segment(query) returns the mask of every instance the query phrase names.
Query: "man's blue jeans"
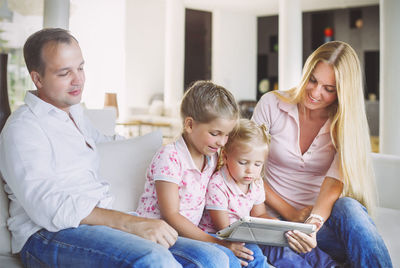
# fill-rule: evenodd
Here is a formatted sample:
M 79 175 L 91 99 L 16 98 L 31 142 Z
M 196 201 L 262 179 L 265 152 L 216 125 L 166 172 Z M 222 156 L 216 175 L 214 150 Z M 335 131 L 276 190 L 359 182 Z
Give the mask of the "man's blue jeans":
M 318 247 L 340 262 L 344 262 L 352 267 L 383 267 L 388 268 L 392 267 L 390 256 L 382 238 L 379 234 L 375 225 L 367 213 L 365 208 L 357 201 L 348 197 L 343 197 L 336 201 L 330 216 L 321 229 L 317 234 Z
M 227 255 L 212 244 L 179 237 L 176 243 L 169 249 L 150 241 L 137 236 L 104 226 L 96 226 L 82 225 L 77 228 L 66 229 L 58 232 L 50 232 L 43 229 L 37 232 L 30 237 L 19 254 L 25 267 L 126 267 L 166 267 L 170 268 L 181 267 L 229 267 L 229 259 Z

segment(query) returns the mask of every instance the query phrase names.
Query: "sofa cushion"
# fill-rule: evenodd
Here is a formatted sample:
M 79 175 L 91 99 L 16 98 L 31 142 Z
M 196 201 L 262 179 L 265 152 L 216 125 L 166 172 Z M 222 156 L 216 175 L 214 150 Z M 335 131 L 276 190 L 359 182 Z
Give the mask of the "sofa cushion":
M 379 232 L 381 235 L 389 251 L 392 261 L 393 267 L 400 267 L 400 240 L 398 239 L 400 231 L 400 210 L 380 207 L 378 207 L 376 213 L 374 220 Z
M 98 150 L 100 157 L 100 175 L 111 184 L 111 191 L 115 198 L 114 204 L 113 208 L 125 212 L 133 211 L 137 208 L 138 200 L 144 189 L 145 175 L 147 168 L 156 152 L 162 146 L 162 135 L 161 131 L 156 131 L 145 135 L 130 139 L 103 143 L 98 145 Z
M 0 267 L 9 268 L 21 268 L 23 267 L 22 263 L 19 258 L 19 255 L 1 255 L 0 253 Z
M 9 200 L 7 195 L 4 190 L 4 182 L 2 177 L 0 173 L 0 189 L 1 187 L 0 194 L 0 238 L 1 236 L 0 243 L 0 255 L 7 255 L 11 254 L 11 243 L 10 232 L 8 231 L 7 224 L 7 220 L 9 217 Z
M 398 189 L 400 189 L 400 156 L 381 154 L 372 153 L 372 157 L 378 193 L 379 202 L 379 206 L 382 207 L 400 210 L 400 206 Z

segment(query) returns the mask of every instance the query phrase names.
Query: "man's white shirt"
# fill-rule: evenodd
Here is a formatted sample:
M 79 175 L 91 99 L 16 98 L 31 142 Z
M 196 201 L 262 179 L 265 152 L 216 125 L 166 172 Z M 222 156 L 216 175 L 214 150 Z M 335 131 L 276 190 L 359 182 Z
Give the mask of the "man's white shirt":
M 12 233 L 12 253 L 18 253 L 30 236 L 37 231 L 44 228 L 52 232 L 79 226 L 81 220 L 90 214 L 94 207 L 111 208 L 113 198 L 110 193 L 108 183 L 98 176 L 99 158 L 95 144 L 121 138 L 120 136 L 105 136 L 95 129 L 84 115 L 82 106 L 78 104 L 70 107 L 70 114 L 73 119 L 65 112 L 39 99 L 35 91 L 26 93 L 25 103 L 12 114 L 6 124 L 0 136 L 0 171 L 6 183 L 5 188 L 10 200 L 8 227 Z

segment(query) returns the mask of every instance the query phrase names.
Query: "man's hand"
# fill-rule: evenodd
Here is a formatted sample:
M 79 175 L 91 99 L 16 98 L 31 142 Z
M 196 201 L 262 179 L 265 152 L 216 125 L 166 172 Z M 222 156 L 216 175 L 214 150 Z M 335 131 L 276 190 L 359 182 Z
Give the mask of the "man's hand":
M 128 232 L 139 236 L 157 243 L 167 248 L 171 247 L 176 241 L 178 237 L 178 234 L 175 229 L 174 229 L 164 221 L 159 219 L 139 218 L 142 220 L 137 220 L 128 224 L 127 228 Z
M 173 245 L 177 239 L 179 233 L 163 220 L 146 218 L 135 216 L 114 210 L 99 208 L 95 207 L 89 215 L 81 221 L 81 224 L 96 225 L 103 225 L 129 233 L 131 233 L 159 244 L 167 248 Z

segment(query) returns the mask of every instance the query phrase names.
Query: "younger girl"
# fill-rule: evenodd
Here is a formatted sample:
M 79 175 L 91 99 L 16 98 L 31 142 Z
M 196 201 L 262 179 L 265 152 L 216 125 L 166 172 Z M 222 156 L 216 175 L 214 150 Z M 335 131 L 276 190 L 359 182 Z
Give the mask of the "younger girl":
M 196 256 L 200 264 L 206 267 L 237 267 L 248 264 L 236 258 L 234 254 L 248 260 L 253 260 L 252 252 L 239 243 L 226 242 L 209 235 L 197 227 L 202 216 L 205 202 L 205 194 L 209 180 L 216 167 L 217 161 L 217 151 L 226 143 L 229 133 L 235 128 L 239 115 L 239 111 L 235 99 L 229 91 L 208 81 L 198 81 L 188 89 L 183 98 L 181 106 L 181 114 L 183 121 L 183 134 L 174 143 L 164 146 L 154 157 L 147 171 L 145 190 L 140 199 L 140 203 L 137 212 L 141 216 L 153 218 L 162 218 L 178 231 L 180 236 L 211 243 L 207 243 L 191 240 L 201 246 L 179 247 L 179 241 L 169 249 L 175 257 L 181 253 Z M 207 258 L 216 254 L 225 254 L 223 260 L 229 258 L 229 264 L 212 263 Z M 184 264 L 184 256 L 180 262 Z
M 200 223 L 200 228 L 208 232 L 213 233 L 224 228 L 243 217 L 247 216 L 267 218 L 272 219 L 268 214 L 264 203 L 265 199 L 265 194 L 263 184 L 261 177 L 262 168 L 268 152 L 269 136 L 265 125 L 257 126 L 254 122 L 247 119 L 241 119 L 238 126 L 237 131 L 231 133 L 222 153 L 222 158 L 224 162 L 222 168 L 212 176 L 209 183 L 206 198 L 206 210 Z M 271 257 L 270 262 L 277 267 L 331 267 L 337 265 L 329 256 L 317 248 L 306 254 L 299 254 L 286 247 L 262 246 L 263 250 Z M 255 263 L 259 259 L 264 257 L 260 247 L 254 244 L 246 244 L 247 248 L 251 249 L 254 253 Z

